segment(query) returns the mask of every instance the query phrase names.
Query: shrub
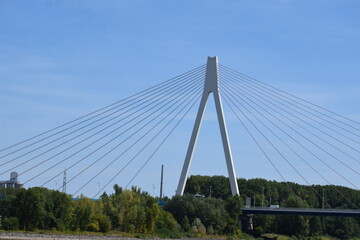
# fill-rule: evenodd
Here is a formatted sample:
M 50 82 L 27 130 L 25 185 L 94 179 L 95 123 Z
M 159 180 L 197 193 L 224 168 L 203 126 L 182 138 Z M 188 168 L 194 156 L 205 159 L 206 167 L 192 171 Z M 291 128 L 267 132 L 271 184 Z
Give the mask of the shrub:
M 187 216 L 185 214 L 185 216 L 182 221 L 181 224 L 182 228 L 185 232 L 189 232 L 191 228 L 189 220 Z
M 99 230 L 99 224 L 96 220 L 96 222 L 93 222 L 89 224 L 87 230 L 89 231 L 98 232 Z
M 262 227 L 260 226 L 259 226 L 255 228 L 253 232 L 254 236 L 257 237 L 261 237 L 262 234 L 264 234 L 264 231 Z
M 199 218 L 195 218 L 193 223 L 192 226 L 192 230 L 197 233 L 204 235 L 206 234 L 206 230 L 205 226 L 204 226 Z
M 18 218 L 14 217 L 10 217 L 8 218 L 4 218 L 2 221 L 2 226 L 4 230 L 18 230 L 19 227 L 19 223 Z
M 214 234 L 214 229 L 212 225 L 210 225 L 207 229 L 207 234 L 211 235 Z
M 156 224 L 156 229 L 159 230 L 167 229 L 171 231 L 177 231 L 177 223 L 172 214 L 168 212 L 164 211 L 160 211 Z
M 99 226 L 99 230 L 104 233 L 109 231 L 111 228 L 111 222 L 109 218 L 103 215 L 102 215 L 100 216 L 99 216 L 98 220 Z

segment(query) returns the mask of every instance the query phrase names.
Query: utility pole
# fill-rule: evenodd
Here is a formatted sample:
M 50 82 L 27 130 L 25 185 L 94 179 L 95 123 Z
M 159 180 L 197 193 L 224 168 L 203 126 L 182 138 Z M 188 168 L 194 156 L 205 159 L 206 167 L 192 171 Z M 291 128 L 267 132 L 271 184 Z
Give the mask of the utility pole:
M 161 165 L 161 175 L 160 190 L 160 199 L 164 198 L 163 197 L 163 171 L 164 165 Z
M 324 209 L 325 195 L 325 189 L 323 189 L 323 193 L 322 202 L 322 209 Z
M 264 206 L 264 193 L 265 187 L 263 187 L 262 190 L 262 209 Z
M 190 140 L 184 163 L 179 182 L 177 190 L 177 195 L 183 195 L 189 170 L 191 163 L 195 147 L 198 137 L 201 126 L 202 125 L 203 117 L 208 100 L 209 95 L 213 93 L 217 115 L 220 130 L 224 152 L 231 186 L 232 195 L 239 195 L 239 191 L 230 147 L 226 125 L 225 119 L 222 107 L 221 96 L 219 88 L 219 82 L 218 59 L 217 57 L 208 57 L 205 80 L 204 86 L 203 93 L 198 111 L 193 130 Z

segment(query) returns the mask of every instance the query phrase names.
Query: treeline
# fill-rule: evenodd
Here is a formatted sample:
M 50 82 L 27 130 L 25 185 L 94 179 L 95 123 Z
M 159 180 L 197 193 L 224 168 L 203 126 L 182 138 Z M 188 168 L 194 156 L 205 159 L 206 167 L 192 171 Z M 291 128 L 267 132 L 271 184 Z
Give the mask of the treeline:
M 111 230 L 129 233 L 154 234 L 161 236 L 180 237 L 184 235 L 189 236 L 199 236 L 207 234 L 226 234 L 231 235 L 241 233 L 241 224 L 239 219 L 242 204 L 239 197 L 230 197 L 226 200 L 213 198 L 197 198 L 193 195 L 177 196 L 167 200 L 165 206 L 159 207 L 159 201 L 148 194 L 135 187 L 130 190 L 124 190 L 116 184 L 113 193 L 109 195 L 105 193 L 98 199 L 94 200 L 83 196 L 73 200 L 69 195 L 56 191 L 38 187 L 26 189 L 3 189 L 0 193 L 0 206 L 1 228 L 5 230 L 26 230 L 30 231 L 37 230 L 76 231 L 107 232 Z
M 180 223 L 181 228 L 184 232 L 204 234 L 217 235 L 237 235 L 241 234 L 241 223 L 240 219 L 242 202 L 239 196 L 229 197 L 225 200 L 218 198 L 200 198 L 186 193 L 184 196 L 175 196 L 165 204 L 164 209 L 172 214 L 178 223 Z
M 228 178 L 220 176 L 191 176 L 187 183 L 184 196 L 175 196 L 170 199 L 166 199 L 166 203 L 160 208 L 158 200 L 134 186 L 131 190 L 124 190 L 116 184 L 113 193 L 109 194 L 104 193 L 99 199 L 95 200 L 82 196 L 77 199 L 73 199 L 68 195 L 60 192 L 38 187 L 26 189 L 2 189 L 0 193 L 0 206 L 1 228 L 5 230 L 42 230 L 107 232 L 111 230 L 132 233 L 136 233 L 175 237 L 185 236 L 218 235 L 228 235 L 240 237 L 242 233 L 241 210 L 247 197 L 255 198 L 255 206 L 281 205 L 279 207 L 302 207 L 321 208 L 324 203 L 324 208 L 356 208 L 360 203 L 360 192 L 349 188 L 329 186 L 304 186 L 293 183 L 286 183 L 256 179 L 249 180 L 238 179 L 240 196 L 231 196 L 230 186 Z M 255 215 L 253 235 L 257 237 L 265 233 L 276 233 L 303 238 L 307 237 L 327 235 L 342 239 L 360 237 L 360 218 L 330 217 L 280 216 Z M 325 195 L 325 201 L 321 198 Z
M 82 231 L 107 232 L 112 229 L 123 232 L 152 234 L 166 232 L 176 232 L 178 227 L 177 223 L 171 214 L 160 208 L 155 199 L 145 192 L 141 192 L 140 189 L 134 187 L 130 190 L 124 190 L 116 185 L 114 187 L 115 193 L 108 195 L 104 193 L 99 200 L 93 200 L 83 196 L 77 199 L 71 199 L 70 195 L 44 188 L 37 187 L 26 189 L 3 189 L 1 193 L 0 206 L 1 225 L 4 230 L 34 230 L 39 229 L 46 230 L 69 231 Z
M 242 179 L 238 179 L 238 183 L 241 199 L 244 203 L 246 197 L 252 197 L 251 205 L 253 206 L 255 197 L 255 206 L 260 207 L 267 207 L 271 204 L 283 207 L 310 208 L 327 208 L 356 209 L 360 204 L 360 191 L 340 186 L 322 186 L 318 185 L 308 186 L 300 185 L 295 183 L 270 181 L 263 179 L 254 179 L 248 180 Z M 254 235 L 260 235 L 263 233 L 276 233 L 291 236 L 318 236 L 327 235 L 342 239 L 347 239 L 355 237 L 360 237 L 360 218 L 342 217 L 324 217 L 292 216 L 284 216 L 254 215 Z M 199 193 L 209 197 L 210 195 L 215 198 L 227 199 L 232 195 L 228 178 L 221 176 L 191 176 L 187 182 L 185 192 L 189 194 L 194 194 Z

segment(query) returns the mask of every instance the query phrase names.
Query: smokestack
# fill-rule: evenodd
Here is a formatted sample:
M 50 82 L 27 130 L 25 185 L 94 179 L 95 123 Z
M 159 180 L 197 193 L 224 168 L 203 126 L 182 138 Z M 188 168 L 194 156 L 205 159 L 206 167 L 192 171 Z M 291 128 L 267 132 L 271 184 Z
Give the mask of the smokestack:
M 160 199 L 163 198 L 163 171 L 164 165 L 162 165 L 161 168 L 161 176 L 160 191 Z

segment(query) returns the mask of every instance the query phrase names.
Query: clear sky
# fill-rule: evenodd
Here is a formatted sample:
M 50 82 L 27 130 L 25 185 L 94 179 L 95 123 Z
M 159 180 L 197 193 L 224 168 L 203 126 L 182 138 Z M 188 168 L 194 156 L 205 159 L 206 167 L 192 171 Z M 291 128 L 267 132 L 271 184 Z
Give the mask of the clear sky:
M 197 1 L 95 0 L 0 0 L 0 149 L 147 88 L 205 63 L 207 56 L 218 56 L 220 63 L 351 118 L 360 122 L 360 67 L 360 2 L 355 0 L 304 0 L 201 0 Z M 193 121 L 190 117 L 165 148 L 146 168 L 134 183 L 152 194 L 159 191 L 160 166 L 165 163 L 165 194 L 171 196 L 176 188 Z M 254 144 L 245 135 L 238 121 L 227 112 L 229 126 L 235 164 L 238 177 L 252 178 L 257 177 L 281 180 L 270 167 Z M 214 109 L 210 103 L 190 174 L 227 175 Z M 82 192 L 90 196 L 104 183 L 99 179 Z M 129 180 L 119 176 L 115 182 L 122 186 Z M 81 185 L 80 180 L 68 186 L 69 192 Z M 48 187 L 58 187 L 62 180 L 61 176 Z M 303 183 L 301 179 L 289 176 L 289 180 Z M 333 178 L 336 184 L 347 185 Z M 324 183 L 314 178 L 314 183 Z M 6 179 L 8 175 L 2 175 L 1 179 Z

